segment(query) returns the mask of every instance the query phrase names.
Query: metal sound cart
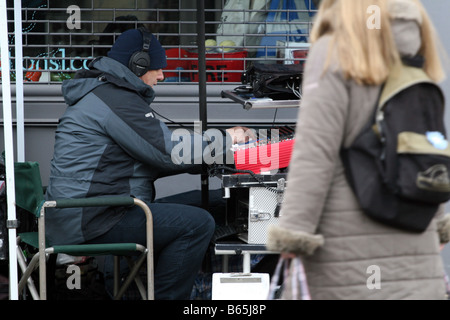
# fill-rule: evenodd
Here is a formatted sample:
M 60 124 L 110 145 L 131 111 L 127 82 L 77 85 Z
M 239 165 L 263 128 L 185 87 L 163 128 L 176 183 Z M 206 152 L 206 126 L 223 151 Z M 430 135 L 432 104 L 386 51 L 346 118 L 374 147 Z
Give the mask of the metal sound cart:
M 235 224 L 238 231 L 237 238 L 231 240 L 216 240 L 215 245 L 215 255 L 223 255 L 222 266 L 223 273 L 213 273 L 212 299 L 266 299 L 269 288 L 269 273 L 251 273 L 251 255 L 266 254 L 278 254 L 278 252 L 268 251 L 266 247 L 268 231 L 269 226 L 278 224 L 280 213 L 280 209 L 286 185 L 286 173 L 278 170 L 264 174 L 224 174 L 220 175 L 223 190 L 226 201 L 226 221 L 231 224 Z M 300 100 L 273 100 L 269 98 L 255 98 L 251 92 L 240 91 L 236 90 L 230 91 L 221 91 L 222 98 L 228 98 L 242 105 L 246 110 L 262 108 L 295 108 L 300 106 Z M 228 259 L 229 255 L 243 255 L 243 272 L 238 274 L 228 273 Z
M 215 245 L 215 255 L 223 255 L 222 264 L 222 273 L 213 273 L 212 294 L 212 300 L 230 300 L 241 299 L 258 300 L 266 299 L 270 288 L 270 270 L 264 270 L 263 273 L 252 272 L 252 255 L 279 254 L 267 250 L 266 245 L 268 226 L 278 223 L 277 208 L 281 202 L 285 183 L 285 173 L 281 174 L 267 175 L 233 174 L 221 176 L 224 196 L 227 200 L 226 211 L 226 218 L 230 224 L 234 224 L 239 232 L 230 240 L 216 240 Z M 228 273 L 229 255 L 242 255 L 242 272 Z
M 229 223 L 234 225 L 238 231 L 236 238 L 232 241 L 217 241 L 215 244 L 215 251 L 216 255 L 226 255 L 243 254 L 243 269 L 244 273 L 250 273 L 250 254 L 272 254 L 276 252 L 268 252 L 265 245 L 267 242 L 267 233 L 269 226 L 277 224 L 280 216 L 279 209 L 283 199 L 283 193 L 286 186 L 286 173 L 277 173 L 275 174 L 262 174 L 258 175 L 242 174 L 226 174 L 221 176 L 224 197 L 227 201 L 226 208 L 226 218 Z M 227 260 L 224 258 L 224 269 L 226 270 Z
M 221 176 L 224 196 L 227 200 L 227 220 L 239 223 L 243 226 L 244 231 L 239 234 L 240 241 L 234 242 L 219 242 L 215 244 L 215 253 L 218 255 L 225 255 L 223 265 L 226 271 L 227 262 L 226 255 L 243 254 L 243 268 L 244 272 L 250 272 L 250 254 L 272 254 L 275 252 L 268 252 L 265 245 L 267 236 L 267 230 L 270 225 L 278 223 L 279 216 L 277 211 L 281 203 L 283 194 L 274 192 L 278 188 L 284 189 L 286 181 L 286 173 L 277 173 L 275 174 L 259 174 L 254 177 L 248 174 L 234 174 Z M 256 98 L 249 88 L 240 86 L 232 90 L 225 90 L 221 92 L 221 97 L 230 99 L 240 104 L 247 110 L 253 109 L 274 108 L 296 108 L 300 107 L 300 99 L 294 100 L 274 100 L 270 98 Z

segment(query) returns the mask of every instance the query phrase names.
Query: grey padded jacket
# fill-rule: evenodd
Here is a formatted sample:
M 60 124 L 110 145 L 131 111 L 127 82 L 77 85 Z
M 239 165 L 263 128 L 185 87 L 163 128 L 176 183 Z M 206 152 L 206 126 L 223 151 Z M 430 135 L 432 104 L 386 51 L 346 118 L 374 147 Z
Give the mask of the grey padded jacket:
M 154 182 L 159 177 L 185 172 L 194 174 L 200 173 L 205 147 L 211 148 L 211 139 L 204 139 L 205 134 L 195 134 L 183 128 L 176 135 L 161 121 L 154 117 L 150 104 L 154 99 L 154 90 L 143 82 L 122 64 L 108 57 L 102 57 L 93 61 L 89 70 L 80 71 L 74 79 L 63 82 L 62 91 L 68 106 L 58 125 L 55 136 L 55 146 L 46 196 L 46 199 L 77 198 L 114 195 L 133 196 L 150 204 L 155 195 Z M 88 241 L 106 232 L 118 222 L 124 213 L 125 208 L 102 208 L 91 208 L 49 209 L 46 218 L 46 234 L 50 244 L 76 244 Z M 219 130 L 212 131 L 208 129 L 209 136 L 214 135 L 216 144 L 211 152 L 217 163 L 225 160 L 228 140 Z M 194 149 L 200 146 L 202 153 Z

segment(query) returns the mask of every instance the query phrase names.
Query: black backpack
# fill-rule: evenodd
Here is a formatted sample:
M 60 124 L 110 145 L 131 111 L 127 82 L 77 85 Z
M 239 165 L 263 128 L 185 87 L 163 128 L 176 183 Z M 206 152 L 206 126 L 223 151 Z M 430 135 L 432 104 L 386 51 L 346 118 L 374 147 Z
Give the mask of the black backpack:
M 374 219 L 390 226 L 410 231 L 421 232 L 425 230 L 435 215 L 439 206 L 450 199 L 450 147 L 447 141 L 444 120 L 444 96 L 439 86 L 430 79 L 423 70 L 420 63 L 416 65 L 410 61 L 406 64 L 405 62 L 394 68 L 384 85 L 373 116 L 350 147 L 341 150 L 341 156 L 345 169 L 347 178 L 365 214 Z
M 257 98 L 267 97 L 276 100 L 297 100 L 300 98 L 301 94 L 300 90 L 303 77 L 303 66 L 299 64 L 292 64 L 288 65 L 276 64 L 254 63 L 242 74 L 241 79 L 242 83 L 251 86 L 253 95 Z

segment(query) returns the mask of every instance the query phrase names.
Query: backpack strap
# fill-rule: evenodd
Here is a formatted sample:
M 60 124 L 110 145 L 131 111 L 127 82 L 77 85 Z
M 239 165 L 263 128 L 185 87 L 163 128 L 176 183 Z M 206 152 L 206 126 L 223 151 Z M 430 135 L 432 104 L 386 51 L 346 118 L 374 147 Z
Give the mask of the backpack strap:
M 413 66 L 408 66 L 402 63 L 401 63 L 394 66 L 385 84 L 378 103 L 378 109 L 383 108 L 384 104 L 390 99 L 398 93 L 403 90 L 413 85 L 420 83 L 428 83 L 435 84 L 428 76 L 423 69 Z
M 428 83 L 436 86 L 441 94 L 441 98 L 444 100 L 444 95 L 441 88 L 432 80 L 429 77 L 420 65 L 415 64 L 414 61 L 418 60 L 405 60 L 401 63 L 395 64 L 383 86 L 376 109 L 375 122 L 374 130 L 381 135 L 382 133 L 380 124 L 384 118 L 383 108 L 388 101 L 398 93 L 411 86 L 421 83 Z

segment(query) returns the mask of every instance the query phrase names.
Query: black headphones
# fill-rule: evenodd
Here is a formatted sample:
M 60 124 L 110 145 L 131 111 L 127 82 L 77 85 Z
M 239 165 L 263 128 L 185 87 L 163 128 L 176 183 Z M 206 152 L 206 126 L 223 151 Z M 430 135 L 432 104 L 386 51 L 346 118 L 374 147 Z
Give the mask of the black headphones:
M 150 66 L 150 57 L 148 53 L 149 48 L 151 42 L 152 34 L 145 29 L 143 26 L 138 29 L 140 31 L 143 37 L 143 48 L 139 51 L 135 52 L 130 58 L 128 67 L 136 76 L 140 77 L 144 75 L 149 70 Z

